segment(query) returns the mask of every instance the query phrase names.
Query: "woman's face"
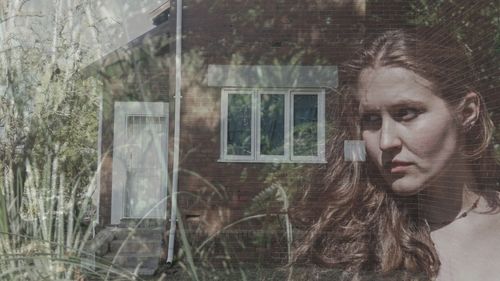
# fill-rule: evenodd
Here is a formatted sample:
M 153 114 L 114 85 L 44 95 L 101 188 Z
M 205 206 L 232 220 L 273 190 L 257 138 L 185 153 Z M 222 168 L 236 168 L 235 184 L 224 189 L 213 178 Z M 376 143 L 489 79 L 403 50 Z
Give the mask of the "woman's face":
M 378 67 L 365 69 L 361 72 L 358 82 L 358 96 L 360 103 L 359 109 L 361 118 L 362 137 L 365 142 L 369 158 L 377 167 L 385 180 L 394 192 L 401 195 L 413 195 L 431 184 L 437 185 L 441 182 L 446 182 L 446 177 L 452 174 L 451 163 L 457 160 L 459 145 L 459 127 L 453 113 L 444 100 L 433 93 L 432 83 L 411 71 L 401 67 Z

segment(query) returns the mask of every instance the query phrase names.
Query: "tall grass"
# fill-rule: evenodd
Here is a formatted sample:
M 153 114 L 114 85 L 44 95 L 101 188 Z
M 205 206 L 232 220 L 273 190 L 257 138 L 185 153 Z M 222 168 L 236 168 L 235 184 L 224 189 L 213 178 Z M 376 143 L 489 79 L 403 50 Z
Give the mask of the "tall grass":
M 9 168 L 3 168 L 0 197 L 0 280 L 138 280 L 140 277 L 105 260 L 95 257 L 87 246 L 95 234 L 96 217 L 93 211 L 92 196 L 95 192 L 96 177 L 87 180 L 67 179 L 60 168 L 60 159 L 49 154 L 44 161 L 26 161 L 26 180 L 13 180 L 20 175 Z M 176 264 L 180 270 L 181 280 L 223 280 L 229 278 L 233 280 L 260 280 L 285 279 L 283 271 L 278 272 L 268 265 L 265 257 L 249 262 L 241 258 L 241 254 L 256 248 L 266 249 L 267 241 L 285 241 L 287 260 L 289 261 L 293 239 L 293 231 L 287 212 L 290 205 L 287 189 L 279 184 L 273 184 L 254 197 L 244 217 L 226 221 L 215 232 L 205 235 L 193 231 L 192 223 L 187 222 L 182 213 L 178 212 L 178 238 L 179 250 Z M 223 202 L 228 199 L 224 188 L 212 186 L 212 194 Z M 279 208 L 271 212 L 266 209 L 268 204 L 276 204 Z M 208 218 L 201 224 L 208 225 L 215 223 Z M 252 227 L 257 231 L 248 232 Z M 241 235 L 241 230 L 249 233 Z M 88 219 L 89 214 L 95 216 Z M 90 220 L 90 224 L 82 223 Z M 87 185 L 80 184 L 87 181 Z
M 26 162 L 26 180 L 22 181 L 13 181 L 20 174 L 7 167 L 3 167 L 2 184 L 0 199 L 0 280 L 104 280 L 106 275 L 113 280 L 134 280 L 138 278 L 131 273 L 113 266 L 107 262 L 95 259 L 93 253 L 88 251 L 86 247 L 94 234 L 96 219 L 93 215 L 92 195 L 95 191 L 95 177 L 89 180 L 90 184 L 81 187 L 77 179 L 72 187 L 68 185 L 63 172 L 61 174 L 58 159 L 49 155 L 40 167 L 30 161 Z M 90 220 L 90 224 L 83 223 Z

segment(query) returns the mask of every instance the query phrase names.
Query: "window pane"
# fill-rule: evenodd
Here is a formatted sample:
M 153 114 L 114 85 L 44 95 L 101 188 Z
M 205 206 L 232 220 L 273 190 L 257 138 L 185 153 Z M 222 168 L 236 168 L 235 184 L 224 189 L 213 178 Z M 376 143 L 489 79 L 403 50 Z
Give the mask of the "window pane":
M 294 95 L 293 102 L 294 109 L 293 124 L 293 140 L 294 156 L 317 156 L 317 148 L 318 142 L 317 138 L 318 124 L 318 95 Z
M 251 118 L 252 96 L 249 94 L 228 94 L 228 119 L 227 142 L 227 155 L 251 155 Z
M 260 115 L 261 113 L 260 130 L 260 149 L 261 155 L 284 155 L 284 110 L 285 96 L 280 94 L 263 94 L 261 97 L 261 108 Z

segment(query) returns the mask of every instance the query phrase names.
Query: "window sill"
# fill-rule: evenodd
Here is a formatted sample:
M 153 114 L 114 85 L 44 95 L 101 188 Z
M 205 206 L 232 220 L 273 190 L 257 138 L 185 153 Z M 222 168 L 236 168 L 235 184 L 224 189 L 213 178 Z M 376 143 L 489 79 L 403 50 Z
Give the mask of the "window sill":
M 251 160 L 243 159 L 245 160 L 231 159 L 218 159 L 217 162 L 222 163 L 247 163 L 251 164 L 252 163 L 256 164 L 263 163 L 288 164 L 325 164 L 328 162 L 325 160 L 284 160 L 278 159 L 280 160 L 269 159 Z

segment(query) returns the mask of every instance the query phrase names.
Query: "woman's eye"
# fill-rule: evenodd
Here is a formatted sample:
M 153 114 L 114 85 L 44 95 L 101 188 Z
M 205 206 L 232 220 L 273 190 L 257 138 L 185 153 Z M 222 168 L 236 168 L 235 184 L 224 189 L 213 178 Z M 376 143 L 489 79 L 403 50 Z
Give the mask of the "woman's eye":
M 380 125 L 381 119 L 381 117 L 377 114 L 366 114 L 362 115 L 361 125 L 365 128 L 368 129 L 373 128 Z
M 409 121 L 417 117 L 421 112 L 420 110 L 413 108 L 403 108 L 396 111 L 395 118 L 402 121 Z

